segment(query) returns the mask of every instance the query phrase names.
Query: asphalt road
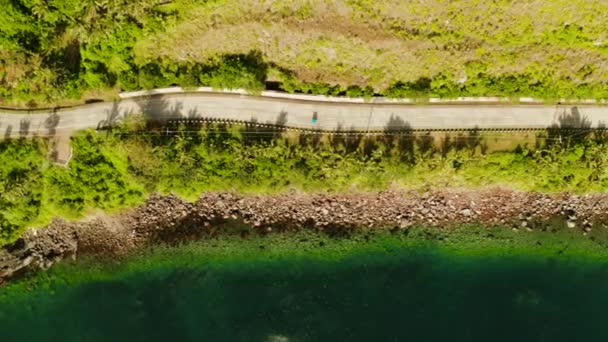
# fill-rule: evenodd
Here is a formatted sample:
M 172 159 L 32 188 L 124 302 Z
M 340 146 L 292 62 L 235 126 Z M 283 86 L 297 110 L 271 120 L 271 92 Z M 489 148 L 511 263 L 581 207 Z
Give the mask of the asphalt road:
M 89 128 L 96 128 L 119 122 L 127 115 L 135 113 L 144 113 L 148 120 L 159 121 L 174 119 L 189 119 L 204 118 L 227 119 L 284 125 L 295 128 L 313 128 L 325 130 L 381 130 L 389 128 L 436 129 L 470 129 L 545 128 L 556 125 L 560 127 L 573 128 L 601 127 L 608 122 L 608 106 L 594 105 L 583 105 L 573 106 L 460 104 L 456 105 L 422 105 L 379 103 L 334 103 L 323 101 L 281 99 L 232 94 L 197 93 L 165 95 L 123 100 L 111 103 L 95 103 L 66 109 L 18 113 L 0 110 L 0 137 L 11 137 L 36 135 L 54 135 L 60 132 Z M 311 122 L 316 115 L 317 122 Z

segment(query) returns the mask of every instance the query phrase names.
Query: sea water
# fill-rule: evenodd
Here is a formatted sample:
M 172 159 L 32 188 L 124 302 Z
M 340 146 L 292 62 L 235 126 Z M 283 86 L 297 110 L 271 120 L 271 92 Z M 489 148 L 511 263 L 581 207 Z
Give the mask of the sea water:
M 605 323 L 608 310 L 608 261 L 600 257 L 588 258 L 559 253 L 455 253 L 435 244 L 404 244 L 387 238 L 347 244 L 326 240 L 301 242 L 307 245 L 285 247 L 266 241 L 204 243 L 148 251 L 130 260 L 117 262 L 109 266 L 90 261 L 60 266 L 49 273 L 22 280 L 0 290 L 0 341 L 608 341 L 608 327 Z

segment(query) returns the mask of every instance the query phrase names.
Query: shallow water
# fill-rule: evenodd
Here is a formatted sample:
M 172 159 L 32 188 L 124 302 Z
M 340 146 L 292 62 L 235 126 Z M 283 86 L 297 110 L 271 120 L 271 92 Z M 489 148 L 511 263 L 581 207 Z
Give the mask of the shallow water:
M 24 282 L 0 290 L 0 332 L 4 341 L 395 341 L 608 341 L 605 316 L 608 309 L 608 263 L 599 258 L 591 259 L 547 256 L 489 255 L 467 256 L 444 252 L 432 246 L 391 246 L 387 248 L 369 249 L 327 258 L 268 254 L 264 257 L 224 259 L 206 254 L 171 252 L 151 253 L 142 267 L 143 259 L 115 271 L 83 271 L 84 264 L 77 266 L 81 273 L 78 277 L 74 268 L 66 267 L 34 281 Z

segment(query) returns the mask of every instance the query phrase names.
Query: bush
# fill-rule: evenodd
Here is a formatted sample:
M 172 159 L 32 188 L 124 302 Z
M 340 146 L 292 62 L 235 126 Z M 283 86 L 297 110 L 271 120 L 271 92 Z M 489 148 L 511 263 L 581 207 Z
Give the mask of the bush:
M 5 141 L 0 142 L 0 160 L 4 161 L 0 166 L 0 246 L 7 241 L 11 241 L 17 238 L 22 228 L 27 224 L 34 221 L 38 218 L 43 199 L 44 187 L 44 174 L 46 167 L 43 142 L 39 140 L 21 140 Z
M 231 89 L 242 88 L 253 91 L 261 91 L 265 89 L 267 73 L 267 65 L 263 62 L 260 53 L 252 52 L 247 55 L 228 55 L 215 62 L 210 65 L 203 67 L 202 74 L 198 77 L 201 84 L 211 86 L 215 88 L 227 88 Z
M 119 208 L 136 203 L 143 198 L 143 190 L 141 185 L 135 183 L 128 172 L 128 162 L 124 156 L 114 151 L 112 141 L 103 138 L 90 130 L 74 137 L 72 142 L 75 154 L 71 162 L 69 170 L 54 168 L 47 173 L 47 178 L 49 185 L 49 191 L 53 193 L 48 202 L 67 212 L 79 213 L 84 209 L 89 207 L 107 209 Z

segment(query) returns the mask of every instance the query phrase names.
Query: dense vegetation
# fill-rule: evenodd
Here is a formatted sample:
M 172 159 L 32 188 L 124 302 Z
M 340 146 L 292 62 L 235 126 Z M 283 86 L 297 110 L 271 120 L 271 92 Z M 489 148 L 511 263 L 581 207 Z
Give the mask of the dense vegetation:
M 268 84 L 289 91 L 369 97 L 373 93 L 396 97 L 463 96 L 470 95 L 533 96 L 541 98 L 608 98 L 608 48 L 605 33 L 608 20 L 597 13 L 608 13 L 608 3 L 599 0 L 507 1 L 461 1 L 339 0 L 335 1 L 313 0 L 216 0 L 198 1 L 116 0 L 108 1 L 86 0 L 1 0 L 0 25 L 0 104 L 34 106 L 73 100 L 110 97 L 118 91 L 175 85 L 189 86 L 242 87 L 255 91 L 263 90 Z
M 45 222 L 53 215 L 75 217 L 95 208 L 110 210 L 131 206 L 140 202 L 151 192 L 175 193 L 192 199 L 205 190 L 231 190 L 247 192 L 277 192 L 294 188 L 307 191 L 323 191 L 376 190 L 394 186 L 423 188 L 431 187 L 508 185 L 517 189 L 543 191 L 603 191 L 608 188 L 608 145 L 602 132 L 556 136 L 556 132 L 549 131 L 538 138 L 535 146 L 524 145 L 511 152 L 488 152 L 487 142 L 492 139 L 475 132 L 441 137 L 409 132 L 386 132 L 391 134 L 367 138 L 360 136 L 325 136 L 313 134 L 292 135 L 263 128 L 210 124 L 203 127 L 173 127 L 171 132 L 150 130 L 139 120 L 131 120 L 119 129 L 108 133 L 83 132 L 73 137 L 74 157 L 68 170 L 46 163 L 47 146 L 44 140 L 15 140 L 0 142 L 0 160 L 4 161 L 0 167 L 0 244 L 15 239 L 26 226 Z

